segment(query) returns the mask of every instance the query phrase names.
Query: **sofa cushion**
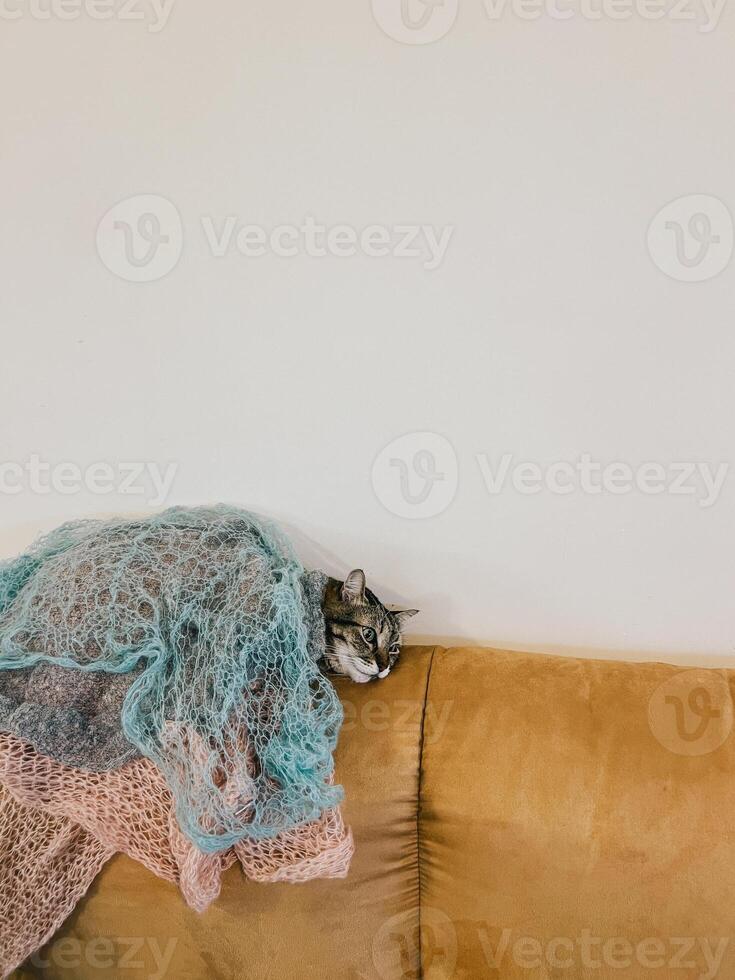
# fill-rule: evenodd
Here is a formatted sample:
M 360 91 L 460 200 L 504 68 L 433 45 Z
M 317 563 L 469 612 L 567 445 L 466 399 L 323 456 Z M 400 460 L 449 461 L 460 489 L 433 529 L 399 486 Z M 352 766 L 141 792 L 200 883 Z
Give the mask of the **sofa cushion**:
M 735 977 L 735 745 L 732 703 L 733 673 L 726 671 L 527 655 L 484 649 L 437 650 L 432 667 L 426 706 L 452 703 L 440 728 L 424 728 L 420 832 L 422 950 L 425 976 L 463 978 L 630 977 Z

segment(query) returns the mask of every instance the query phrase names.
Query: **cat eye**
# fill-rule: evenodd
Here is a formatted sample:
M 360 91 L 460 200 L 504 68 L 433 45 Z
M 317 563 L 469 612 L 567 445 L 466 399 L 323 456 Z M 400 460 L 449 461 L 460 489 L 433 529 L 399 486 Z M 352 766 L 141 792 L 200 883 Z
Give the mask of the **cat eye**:
M 371 644 L 375 642 L 376 637 L 376 633 L 374 629 L 369 627 L 363 627 L 361 631 L 362 635 L 366 642 Z

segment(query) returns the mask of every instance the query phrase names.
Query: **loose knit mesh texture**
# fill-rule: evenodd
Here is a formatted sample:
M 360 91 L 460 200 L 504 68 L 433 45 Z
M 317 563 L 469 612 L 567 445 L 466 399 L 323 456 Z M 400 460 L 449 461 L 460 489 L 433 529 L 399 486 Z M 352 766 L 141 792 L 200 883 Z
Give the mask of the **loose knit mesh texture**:
M 76 671 L 131 675 L 122 706 L 121 727 L 128 742 L 159 768 L 172 793 L 180 829 L 204 852 L 217 853 L 241 842 L 263 840 L 317 819 L 341 800 L 341 788 L 333 785 L 332 755 L 343 713 L 332 686 L 317 668 L 318 645 L 308 625 L 323 622 L 315 595 L 301 586 L 304 573 L 285 537 L 273 526 L 242 510 L 220 506 L 190 510 L 177 507 L 145 520 L 70 523 L 49 534 L 18 559 L 0 564 L 0 670 L 32 669 L 42 663 Z M 52 717 L 39 749 L 61 762 L 70 733 Z M 33 742 L 28 723 L 24 729 L 0 725 Z
M 300 882 L 316 878 L 345 877 L 355 847 L 338 808 L 325 811 L 319 819 L 263 840 L 244 840 L 222 854 L 206 854 L 195 847 L 179 828 L 174 811 L 173 798 L 160 771 L 149 759 L 139 758 L 112 772 L 96 773 L 73 769 L 37 753 L 32 747 L 11 735 L 0 733 L 0 972 L 3 976 L 50 938 L 86 891 L 102 865 L 117 851 L 127 854 L 161 878 L 178 885 L 188 906 L 203 912 L 219 894 L 222 873 L 238 859 L 247 878 L 262 882 Z
M 68 820 L 21 804 L 0 784 L 0 976 L 4 977 L 47 942 L 81 899 L 104 864 L 112 856 L 113 850 L 79 826 Z

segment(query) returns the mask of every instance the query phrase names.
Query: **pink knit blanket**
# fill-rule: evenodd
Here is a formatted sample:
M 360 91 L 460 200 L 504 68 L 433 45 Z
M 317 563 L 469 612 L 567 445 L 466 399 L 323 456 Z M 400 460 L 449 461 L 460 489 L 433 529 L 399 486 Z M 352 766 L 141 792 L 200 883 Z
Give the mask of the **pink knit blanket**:
M 338 809 L 327 810 L 318 821 L 302 825 L 264 841 L 243 841 L 224 853 L 204 854 L 182 833 L 174 817 L 172 796 L 161 773 L 152 762 L 141 757 L 112 772 L 94 773 L 68 767 L 36 752 L 28 744 L 8 734 L 0 733 L 0 976 L 4 977 L 48 941 L 81 899 L 106 861 L 117 852 L 126 854 L 163 879 L 177 884 L 188 906 L 203 912 L 219 894 L 222 873 L 238 860 L 246 877 L 258 881 L 298 882 L 321 877 L 345 877 L 354 848 L 351 833 L 345 827 Z

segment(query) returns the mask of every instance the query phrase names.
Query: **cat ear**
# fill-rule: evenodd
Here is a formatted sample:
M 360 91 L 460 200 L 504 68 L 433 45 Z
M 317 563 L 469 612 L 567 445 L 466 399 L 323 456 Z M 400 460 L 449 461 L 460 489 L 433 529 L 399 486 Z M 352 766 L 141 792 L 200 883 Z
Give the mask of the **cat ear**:
M 418 613 L 419 609 L 411 609 L 407 610 L 402 610 L 393 612 L 393 616 L 395 617 L 399 631 L 402 631 L 407 621 Z
M 351 603 L 360 603 L 364 601 L 366 581 L 364 572 L 360 569 L 355 569 L 349 573 L 342 586 L 341 595 L 343 601 Z

